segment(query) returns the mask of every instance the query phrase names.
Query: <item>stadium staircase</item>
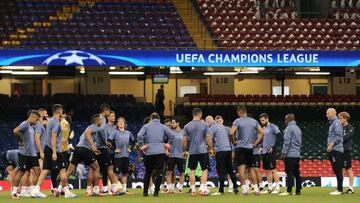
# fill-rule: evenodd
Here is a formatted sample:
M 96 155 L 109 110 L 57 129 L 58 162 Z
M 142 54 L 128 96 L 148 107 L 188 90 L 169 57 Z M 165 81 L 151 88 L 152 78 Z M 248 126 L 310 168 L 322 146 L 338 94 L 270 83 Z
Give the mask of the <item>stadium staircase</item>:
M 208 31 L 206 26 L 202 20 L 200 19 L 199 15 L 190 0 L 172 0 L 172 1 L 176 8 L 179 14 L 190 33 L 194 41 L 197 46 L 197 48 L 204 50 L 211 50 L 216 49 L 216 45 L 213 40 L 213 39 Z

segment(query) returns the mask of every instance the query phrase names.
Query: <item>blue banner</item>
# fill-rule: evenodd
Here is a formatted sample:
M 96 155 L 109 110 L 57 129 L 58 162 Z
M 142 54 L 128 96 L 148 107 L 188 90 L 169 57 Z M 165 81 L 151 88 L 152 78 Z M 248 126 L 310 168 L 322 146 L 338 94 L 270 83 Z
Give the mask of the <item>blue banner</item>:
M 246 67 L 258 67 L 281 66 L 285 67 L 306 66 L 360 66 L 360 51 L 186 51 L 132 50 L 103 51 L 99 50 L 84 51 L 79 50 L 0 50 L 0 66 L 21 65 L 28 65 L 37 66 L 41 65 L 48 66 L 206 66 L 229 67 L 239 66 Z

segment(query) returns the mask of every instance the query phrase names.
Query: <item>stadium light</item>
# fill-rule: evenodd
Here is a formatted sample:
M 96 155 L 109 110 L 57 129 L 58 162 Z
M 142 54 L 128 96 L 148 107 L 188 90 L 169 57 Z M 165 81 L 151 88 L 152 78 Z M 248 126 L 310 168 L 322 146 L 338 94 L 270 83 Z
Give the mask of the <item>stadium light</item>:
M 246 70 L 251 71 L 261 71 L 265 70 L 265 67 L 247 67 Z
M 2 68 L 5 70 L 34 70 L 34 66 L 3 66 Z
M 112 66 L 111 65 L 110 70 L 116 70 L 116 67 Z
M 295 72 L 295 75 L 329 75 L 332 73 L 328 72 Z
M 175 67 L 170 67 L 170 74 L 181 74 L 184 72 L 182 71 L 181 71 L 180 67 L 173 66 Z
M 109 74 L 112 75 L 144 75 L 144 72 L 128 71 L 110 71 Z
M 180 70 L 181 71 L 170 71 L 170 74 L 180 74 L 184 73 Z
M 0 70 L 0 74 L 11 74 L 13 72 L 10 70 Z
M 310 68 L 309 70 L 313 72 L 319 72 L 320 70 L 320 68 L 318 67 L 316 68 Z
M 46 71 L 12 71 L 12 73 L 10 74 L 15 75 L 48 75 L 48 72 Z
M 203 74 L 203 75 L 216 76 L 221 76 L 232 75 L 236 75 L 239 73 L 235 72 L 206 72 L 204 73 Z
M 260 72 L 256 70 L 250 71 L 252 70 L 247 70 L 249 71 L 242 71 L 238 73 L 241 74 L 257 74 Z
M 169 69 L 170 67 L 170 71 L 176 71 L 180 70 L 180 67 L 176 66 L 170 66 Z

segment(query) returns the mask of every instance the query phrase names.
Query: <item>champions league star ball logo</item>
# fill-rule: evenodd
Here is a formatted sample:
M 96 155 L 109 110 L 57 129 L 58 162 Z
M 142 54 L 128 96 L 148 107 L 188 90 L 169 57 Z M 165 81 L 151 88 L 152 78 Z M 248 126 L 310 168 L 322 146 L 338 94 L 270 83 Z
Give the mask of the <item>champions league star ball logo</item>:
M 68 51 L 57 53 L 47 58 L 43 63 L 45 65 L 66 65 L 64 66 L 71 65 L 79 65 L 83 66 L 84 64 L 87 65 L 106 65 L 106 63 L 100 58 L 93 54 L 87 52 L 75 50 L 71 50 L 69 51 Z
M 302 183 L 302 187 L 315 187 L 316 185 L 314 181 L 306 180 L 303 182 Z

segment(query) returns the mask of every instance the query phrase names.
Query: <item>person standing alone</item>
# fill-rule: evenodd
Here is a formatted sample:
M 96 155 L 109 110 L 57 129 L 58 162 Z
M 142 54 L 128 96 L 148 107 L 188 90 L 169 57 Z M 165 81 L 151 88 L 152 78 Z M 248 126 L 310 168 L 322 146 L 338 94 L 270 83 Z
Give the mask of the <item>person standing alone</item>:
M 329 121 L 330 125 L 328 133 L 327 142 L 327 148 L 328 156 L 337 179 L 337 190 L 333 192 L 330 193 L 330 195 L 341 195 L 343 191 L 343 178 L 342 169 L 344 164 L 343 159 L 344 148 L 343 145 L 343 127 L 338 118 L 336 110 L 333 108 L 329 108 L 326 113 L 327 118 Z
M 296 180 L 296 191 L 295 195 L 301 195 L 301 187 L 302 182 L 300 174 L 300 153 L 302 145 L 302 133 L 300 129 L 297 125 L 295 119 L 295 114 L 288 114 L 285 118 L 286 129 L 284 131 L 284 139 L 282 153 L 282 157 L 285 162 L 285 171 L 287 175 L 286 182 L 287 187 L 287 191 L 279 194 L 282 196 L 290 195 L 292 191 L 292 187 L 294 186 L 294 176 Z

